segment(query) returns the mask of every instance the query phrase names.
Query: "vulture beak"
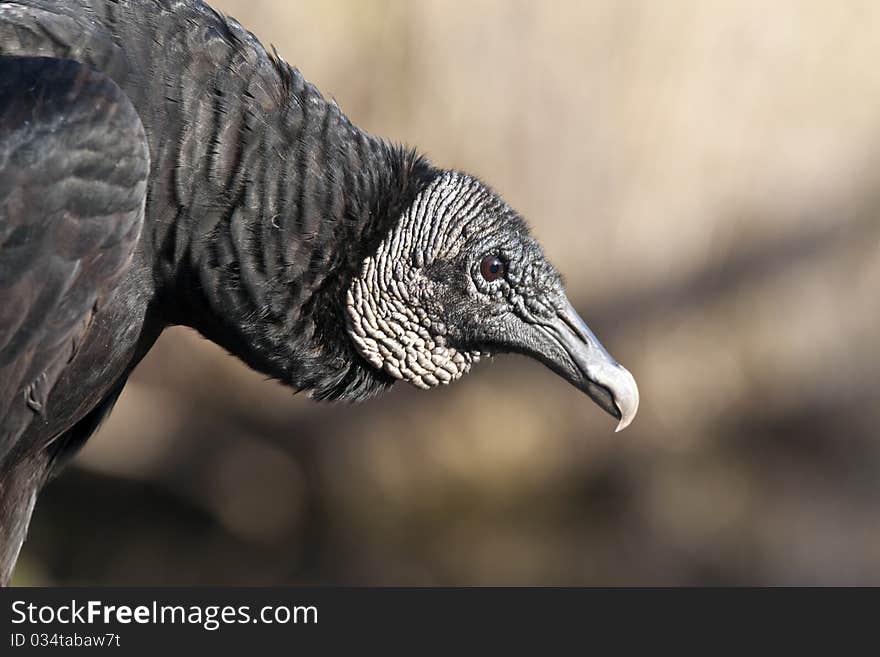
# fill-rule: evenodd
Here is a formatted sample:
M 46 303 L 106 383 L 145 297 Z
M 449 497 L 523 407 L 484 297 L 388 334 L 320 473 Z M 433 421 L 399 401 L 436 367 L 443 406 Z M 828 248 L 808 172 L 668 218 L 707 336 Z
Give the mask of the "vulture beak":
M 604 410 L 619 420 L 616 431 L 621 431 L 633 421 L 639 405 L 639 392 L 634 377 L 610 355 L 564 296 L 555 317 L 541 321 L 538 325 L 543 335 L 535 349 L 537 356 L 554 371 L 589 396 Z

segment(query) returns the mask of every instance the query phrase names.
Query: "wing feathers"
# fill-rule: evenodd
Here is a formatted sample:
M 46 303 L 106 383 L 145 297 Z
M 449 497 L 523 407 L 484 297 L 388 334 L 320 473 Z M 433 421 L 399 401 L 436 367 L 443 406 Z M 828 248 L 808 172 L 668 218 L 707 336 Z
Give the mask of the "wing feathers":
M 123 92 L 107 77 L 84 64 L 62 59 L 0 57 L 0 461 L 15 447 L 17 439 L 49 401 L 51 390 L 87 330 L 97 304 L 111 292 L 130 260 L 142 226 L 149 161 L 147 144 L 140 118 Z

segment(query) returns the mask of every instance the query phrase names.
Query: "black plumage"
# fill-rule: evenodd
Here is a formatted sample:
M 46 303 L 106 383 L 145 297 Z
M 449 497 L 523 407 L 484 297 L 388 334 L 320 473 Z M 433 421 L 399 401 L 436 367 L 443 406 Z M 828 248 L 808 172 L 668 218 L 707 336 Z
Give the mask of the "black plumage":
M 236 23 L 195 0 L 70 0 L 32 0 L 0 4 L 0 473 L 0 582 L 8 581 L 38 491 L 62 458 L 84 442 L 111 408 L 130 373 L 167 324 L 189 325 L 257 369 L 319 399 L 362 400 L 403 377 L 425 388 L 459 377 L 482 352 L 520 351 L 540 359 L 587 392 L 614 416 L 632 419 L 634 389 L 563 299 L 560 282 L 517 215 L 480 182 L 437 169 L 412 150 L 395 146 L 361 131 L 299 74 Z M 402 255 L 388 246 L 404 215 L 426 245 L 457 226 L 454 254 L 425 256 L 422 247 Z M 498 283 L 471 278 L 474 259 L 490 246 L 507 272 Z M 587 362 L 612 363 L 593 376 Z M 529 334 L 513 322 L 544 328 Z M 379 261 L 378 276 L 367 280 L 373 261 Z M 500 318 L 481 326 L 478 314 Z

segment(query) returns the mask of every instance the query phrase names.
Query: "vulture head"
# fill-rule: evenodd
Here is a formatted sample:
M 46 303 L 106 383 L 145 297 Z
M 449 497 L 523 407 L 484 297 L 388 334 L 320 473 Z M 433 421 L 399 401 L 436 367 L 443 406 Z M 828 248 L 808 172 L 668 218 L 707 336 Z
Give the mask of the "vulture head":
M 521 217 L 487 186 L 470 176 L 455 172 L 443 172 L 420 193 L 372 254 L 366 257 L 346 293 L 345 306 L 348 332 L 362 358 L 389 375 L 424 389 L 447 384 L 463 376 L 478 359 L 497 353 L 520 353 L 540 361 L 589 396 L 603 409 L 619 420 L 618 431 L 629 425 L 638 411 L 639 395 L 634 377 L 611 357 L 566 298 L 561 277 L 546 258 Z

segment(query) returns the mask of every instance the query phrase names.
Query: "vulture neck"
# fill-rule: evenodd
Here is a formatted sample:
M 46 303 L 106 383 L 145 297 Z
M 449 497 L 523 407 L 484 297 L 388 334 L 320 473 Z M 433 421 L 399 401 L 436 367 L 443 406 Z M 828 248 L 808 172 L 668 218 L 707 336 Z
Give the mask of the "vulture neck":
M 170 229 L 155 222 L 153 243 L 163 287 L 171 292 L 165 305 L 169 322 L 189 325 L 263 373 L 321 399 L 361 400 L 389 386 L 392 379 L 363 360 L 354 349 L 346 329 L 343 300 L 350 281 L 417 195 L 439 173 L 411 151 L 385 143 L 360 130 L 297 73 L 282 62 L 275 62 L 280 100 L 277 104 L 244 92 L 213 114 L 202 140 L 182 144 L 176 172 L 180 210 Z

